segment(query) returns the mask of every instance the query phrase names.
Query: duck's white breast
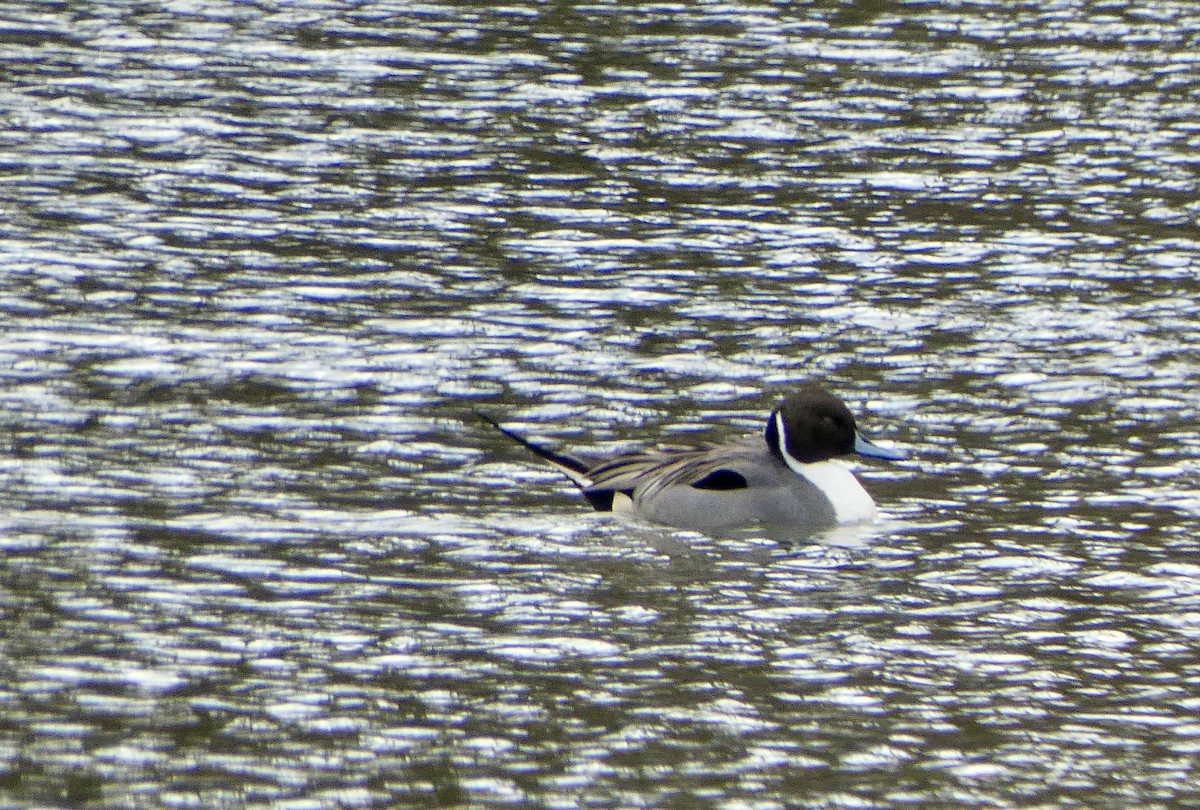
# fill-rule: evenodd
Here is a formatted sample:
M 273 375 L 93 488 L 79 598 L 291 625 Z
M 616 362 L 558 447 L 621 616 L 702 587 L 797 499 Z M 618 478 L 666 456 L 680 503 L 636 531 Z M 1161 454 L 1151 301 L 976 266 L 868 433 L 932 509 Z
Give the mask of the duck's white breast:
M 834 460 L 804 464 L 793 463 L 791 459 L 787 459 L 789 467 L 798 475 L 806 479 L 819 489 L 831 504 L 836 515 L 837 523 L 844 524 L 866 522 L 874 519 L 876 515 L 876 504 L 846 466 Z

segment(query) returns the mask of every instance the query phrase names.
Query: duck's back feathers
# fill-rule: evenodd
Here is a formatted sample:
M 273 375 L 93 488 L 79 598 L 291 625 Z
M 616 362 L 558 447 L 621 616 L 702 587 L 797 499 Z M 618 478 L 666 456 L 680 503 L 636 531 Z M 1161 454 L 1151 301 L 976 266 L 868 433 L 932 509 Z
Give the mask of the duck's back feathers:
M 619 457 L 587 470 L 585 474 L 590 483 L 584 491 L 606 490 L 636 492 L 640 498 L 651 497 L 655 492 L 669 487 L 684 486 L 710 490 L 732 490 L 748 487 L 748 477 L 741 467 L 759 460 L 761 453 L 755 454 L 753 447 L 741 444 L 691 450 L 669 450 L 631 454 Z

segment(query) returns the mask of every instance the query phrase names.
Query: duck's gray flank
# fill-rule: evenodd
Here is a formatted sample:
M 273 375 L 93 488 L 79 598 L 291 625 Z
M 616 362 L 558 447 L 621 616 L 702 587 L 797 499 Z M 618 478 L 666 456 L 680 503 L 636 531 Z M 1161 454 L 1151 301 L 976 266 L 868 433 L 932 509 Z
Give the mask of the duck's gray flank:
M 598 511 L 630 511 L 654 522 L 712 533 L 757 524 L 807 529 L 868 520 L 875 516 L 875 504 L 847 468 L 832 459 L 851 454 L 890 459 L 903 458 L 903 453 L 870 443 L 858 431 L 853 415 L 840 399 L 817 385 L 804 385 L 788 393 L 769 416 L 763 436 L 705 448 L 643 451 L 595 464 L 549 448 L 503 427 L 493 418 L 480 412 L 478 416 L 570 478 Z

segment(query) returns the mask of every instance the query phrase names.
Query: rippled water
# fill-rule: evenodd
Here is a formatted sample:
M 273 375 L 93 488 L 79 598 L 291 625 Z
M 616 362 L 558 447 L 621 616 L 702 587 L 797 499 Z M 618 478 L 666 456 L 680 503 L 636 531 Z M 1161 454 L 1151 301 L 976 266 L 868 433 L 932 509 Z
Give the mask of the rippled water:
M 1191 2 L 578 4 L 119 2 L 0 5 L 0 803 L 17 807 L 423 806 L 660 807 L 1168 807 L 1195 802 L 1200 742 L 1200 510 L 1198 194 L 1200 13 Z M 846 397 L 869 433 L 911 449 L 909 462 L 858 468 L 886 515 L 877 527 L 845 537 L 727 540 L 615 523 L 591 513 L 568 485 L 473 419 L 477 407 L 557 446 L 597 455 L 651 440 L 700 443 L 754 431 L 783 388 L 816 377 Z

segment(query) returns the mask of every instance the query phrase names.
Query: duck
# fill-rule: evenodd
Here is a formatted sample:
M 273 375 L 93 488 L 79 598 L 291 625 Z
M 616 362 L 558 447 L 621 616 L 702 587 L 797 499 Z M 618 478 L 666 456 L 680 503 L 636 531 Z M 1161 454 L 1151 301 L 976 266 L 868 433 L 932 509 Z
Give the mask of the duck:
M 555 450 L 505 427 L 486 414 L 476 411 L 483 420 L 572 480 L 595 510 L 633 516 L 655 524 L 715 535 L 752 527 L 805 532 L 873 521 L 877 516 L 877 505 L 839 457 L 852 455 L 887 460 L 902 460 L 906 453 L 868 441 L 858 429 L 854 416 L 842 400 L 818 384 L 803 384 L 788 392 L 769 415 L 762 435 L 702 448 L 664 448 L 633 452 L 595 463 Z

